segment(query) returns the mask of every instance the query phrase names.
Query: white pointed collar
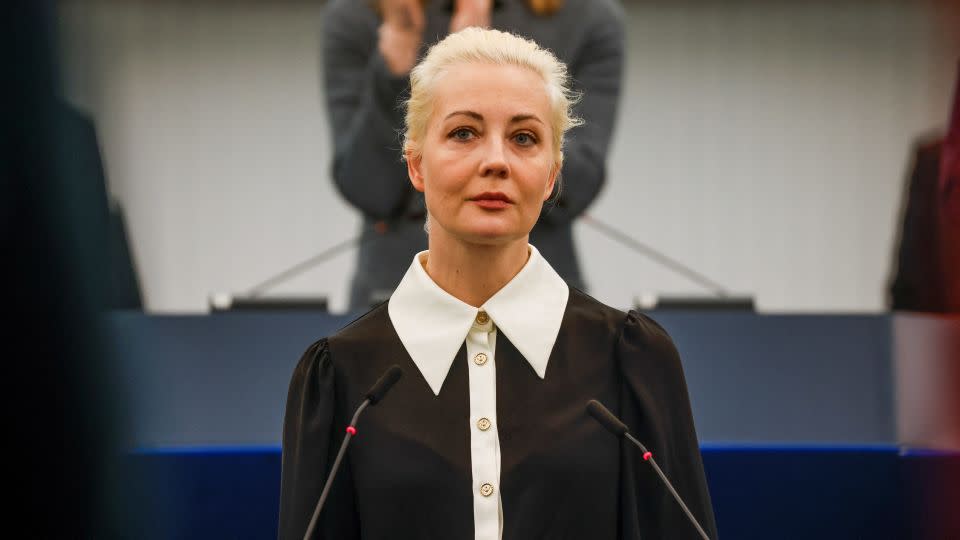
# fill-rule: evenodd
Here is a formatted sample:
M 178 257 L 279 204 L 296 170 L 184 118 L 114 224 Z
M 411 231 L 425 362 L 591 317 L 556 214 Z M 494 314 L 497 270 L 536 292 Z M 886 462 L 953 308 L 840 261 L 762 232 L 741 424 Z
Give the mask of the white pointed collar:
M 536 249 L 530 244 L 528 260 L 519 273 L 480 308 L 470 306 L 441 289 L 427 274 L 421 262 L 427 256 L 428 250 L 418 253 L 388 303 L 389 317 L 405 348 L 433 391 L 438 395 L 449 370 L 479 311 L 485 311 L 493 322 L 529 363 L 540 378 L 544 379 L 549 358 L 558 334 L 569 296 L 568 286 Z

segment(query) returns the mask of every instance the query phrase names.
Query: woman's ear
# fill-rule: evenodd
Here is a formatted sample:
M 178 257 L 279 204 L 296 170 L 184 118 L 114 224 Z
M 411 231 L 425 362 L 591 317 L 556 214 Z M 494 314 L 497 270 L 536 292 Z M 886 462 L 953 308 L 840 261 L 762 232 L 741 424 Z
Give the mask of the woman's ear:
M 552 196 L 553 192 L 557 179 L 561 166 L 560 164 L 554 164 L 550 172 L 549 177 L 545 190 L 544 194 L 543 201 L 547 201 Z
M 420 192 L 424 192 L 424 180 L 421 170 L 422 160 L 422 156 L 413 152 L 412 150 L 405 150 L 405 160 L 407 165 L 409 178 L 414 188 Z

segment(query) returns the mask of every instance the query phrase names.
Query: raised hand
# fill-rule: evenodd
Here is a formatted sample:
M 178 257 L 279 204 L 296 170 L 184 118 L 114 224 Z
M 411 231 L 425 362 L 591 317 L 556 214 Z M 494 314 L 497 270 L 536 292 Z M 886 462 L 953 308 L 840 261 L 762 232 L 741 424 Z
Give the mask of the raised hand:
M 450 28 L 450 34 L 471 26 L 489 27 L 491 23 L 491 13 L 493 5 L 493 0 L 455 0 L 454 5 L 454 13 L 451 19 Z
M 419 0 L 381 0 L 380 5 L 383 21 L 378 30 L 378 50 L 383 57 L 389 70 L 396 76 L 406 76 L 416 63 L 419 49 L 422 42 L 425 23 L 425 17 L 423 9 Z

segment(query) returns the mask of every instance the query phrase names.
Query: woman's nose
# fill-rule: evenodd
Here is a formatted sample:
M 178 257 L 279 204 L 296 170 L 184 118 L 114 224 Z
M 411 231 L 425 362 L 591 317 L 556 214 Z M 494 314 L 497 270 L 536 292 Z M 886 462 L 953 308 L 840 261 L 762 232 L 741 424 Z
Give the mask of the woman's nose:
M 485 145 L 483 158 L 480 168 L 480 175 L 484 177 L 490 177 L 505 178 L 509 176 L 509 166 L 506 159 L 504 147 L 502 141 L 497 141 L 491 140 Z

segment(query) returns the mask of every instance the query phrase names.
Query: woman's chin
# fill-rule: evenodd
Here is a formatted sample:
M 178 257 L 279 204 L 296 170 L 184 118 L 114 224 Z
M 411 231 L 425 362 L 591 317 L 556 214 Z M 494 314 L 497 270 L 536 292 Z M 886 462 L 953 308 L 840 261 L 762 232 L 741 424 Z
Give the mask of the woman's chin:
M 461 236 L 466 240 L 472 243 L 487 245 L 496 245 L 509 243 L 521 237 L 526 236 L 528 232 L 521 231 L 514 227 L 490 224 L 488 225 L 471 227 L 461 232 Z
M 444 236 L 466 243 L 490 246 L 506 244 L 528 237 L 534 223 L 527 223 L 516 216 L 499 213 L 499 215 L 485 215 L 467 214 L 445 222 L 437 219 L 435 213 L 431 225 L 431 235 Z

